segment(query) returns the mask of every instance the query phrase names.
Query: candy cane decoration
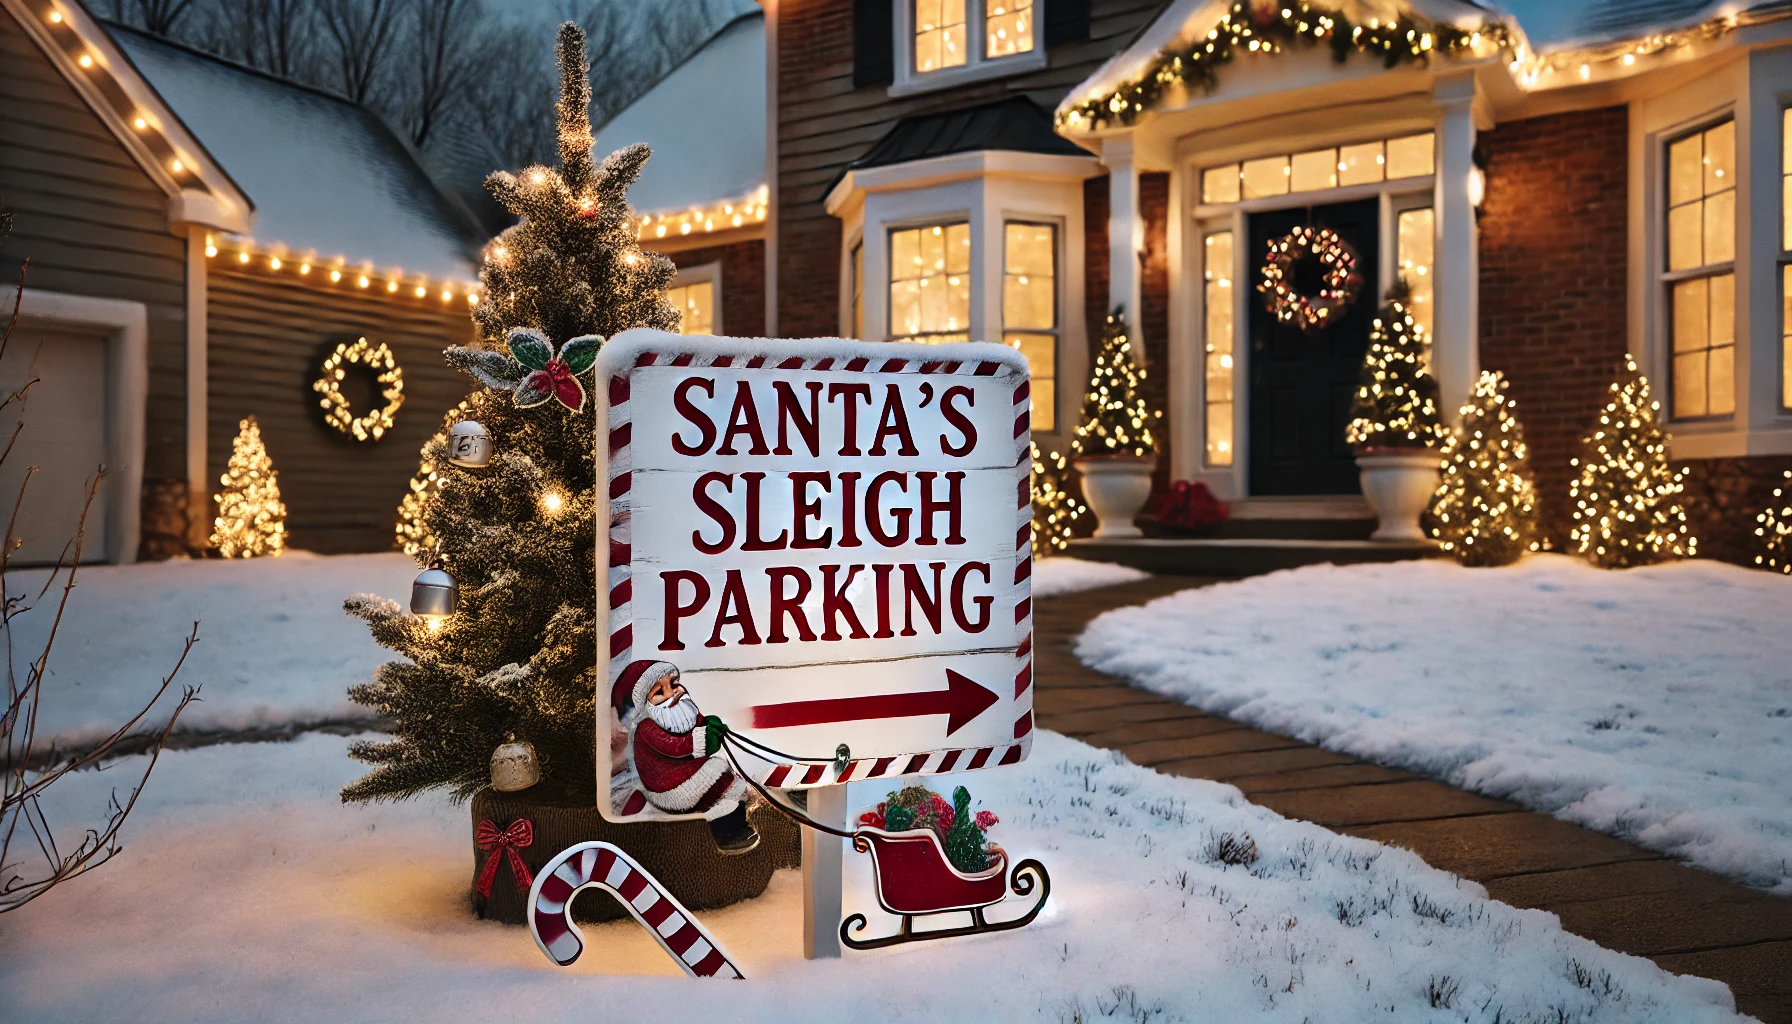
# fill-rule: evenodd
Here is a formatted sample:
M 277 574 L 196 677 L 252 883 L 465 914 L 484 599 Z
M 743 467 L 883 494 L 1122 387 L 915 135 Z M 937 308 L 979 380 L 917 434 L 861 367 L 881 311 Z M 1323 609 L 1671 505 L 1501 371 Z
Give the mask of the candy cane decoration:
M 584 937 L 571 918 L 572 897 L 585 888 L 598 887 L 616 896 L 639 923 L 651 933 L 662 948 L 692 977 L 745 978 L 717 941 L 680 902 L 662 889 L 657 881 L 624 851 L 606 842 L 595 841 L 576 844 L 553 857 L 536 876 L 528 897 L 528 923 L 538 947 L 556 964 L 569 967 L 584 951 Z

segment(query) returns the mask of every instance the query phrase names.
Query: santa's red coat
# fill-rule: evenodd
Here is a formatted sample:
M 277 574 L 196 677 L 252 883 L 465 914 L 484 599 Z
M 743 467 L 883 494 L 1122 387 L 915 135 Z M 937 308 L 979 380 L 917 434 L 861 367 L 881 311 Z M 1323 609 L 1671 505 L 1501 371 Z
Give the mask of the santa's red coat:
M 681 734 L 672 734 L 645 716 L 636 726 L 634 742 L 633 760 L 642 785 L 649 793 L 664 794 L 679 787 L 692 778 L 708 761 L 707 757 L 692 757 L 694 739 L 702 730 L 697 729 Z M 725 772 L 692 810 L 706 810 L 732 782 L 732 772 Z

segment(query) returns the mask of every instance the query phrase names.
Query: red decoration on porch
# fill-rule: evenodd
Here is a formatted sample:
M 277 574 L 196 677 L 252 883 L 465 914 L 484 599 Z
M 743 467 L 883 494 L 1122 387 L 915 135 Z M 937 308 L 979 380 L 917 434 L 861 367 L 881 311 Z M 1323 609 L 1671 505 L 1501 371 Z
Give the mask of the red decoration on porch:
M 507 856 L 515 883 L 520 890 L 526 890 L 533 884 L 533 876 L 517 851 L 533 844 L 534 838 L 532 821 L 519 817 L 501 832 L 491 820 L 482 820 L 476 828 L 475 842 L 478 849 L 491 851 L 476 880 L 476 890 L 482 898 L 489 898 L 498 868 L 501 853 Z
M 1257 290 L 1264 295 L 1266 307 L 1279 321 L 1292 323 L 1304 331 L 1320 330 L 1341 318 L 1354 301 L 1363 281 L 1356 269 L 1360 259 L 1353 247 L 1333 230 L 1308 226 L 1297 227 L 1287 235 L 1270 241 Z M 1323 267 L 1323 287 L 1312 297 L 1294 291 L 1290 278 L 1293 266 L 1308 255 L 1318 259 Z
M 1184 529 L 1198 529 L 1221 522 L 1229 517 L 1229 507 L 1214 496 L 1205 483 L 1198 481 L 1174 481 L 1168 490 L 1160 493 L 1152 510 L 1152 514 L 1160 525 Z

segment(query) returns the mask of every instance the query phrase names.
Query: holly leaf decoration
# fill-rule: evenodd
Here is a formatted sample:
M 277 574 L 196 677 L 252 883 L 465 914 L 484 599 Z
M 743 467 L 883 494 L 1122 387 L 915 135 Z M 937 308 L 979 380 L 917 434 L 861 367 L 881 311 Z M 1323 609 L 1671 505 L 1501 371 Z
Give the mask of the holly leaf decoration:
M 529 408 L 543 404 L 554 397 L 554 388 L 549 374 L 544 370 L 536 370 L 530 372 L 516 388 L 513 398 L 516 406 L 523 408 Z
M 488 387 L 499 390 L 511 390 L 521 382 L 528 371 L 508 354 L 502 351 L 461 346 L 448 348 L 445 355 L 448 362 L 471 375 Z
M 555 358 L 554 347 L 540 331 L 530 328 L 515 328 L 508 332 L 508 345 L 512 356 L 524 367 L 532 371 L 541 371 L 546 369 L 548 363 Z
M 570 339 L 560 350 L 559 359 L 564 362 L 573 376 L 581 375 L 590 370 L 605 339 L 598 335 L 587 335 Z

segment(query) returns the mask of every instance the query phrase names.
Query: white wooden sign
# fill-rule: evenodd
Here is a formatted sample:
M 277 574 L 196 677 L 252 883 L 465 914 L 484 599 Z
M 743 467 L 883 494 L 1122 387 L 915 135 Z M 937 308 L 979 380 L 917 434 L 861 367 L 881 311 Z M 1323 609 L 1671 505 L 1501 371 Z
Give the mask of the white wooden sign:
M 599 529 L 609 640 L 608 702 L 599 694 L 599 767 L 610 794 L 607 815 L 619 821 L 699 815 L 731 785 L 720 760 L 703 768 L 705 731 L 699 723 L 680 756 L 681 702 L 781 754 L 736 760 L 767 787 L 808 787 L 903 774 L 954 772 L 1014 763 L 1028 755 L 1032 728 L 1028 369 L 1019 352 L 996 344 L 875 344 L 833 339 L 803 341 L 679 336 L 638 328 L 610 339 L 597 363 L 600 480 L 608 478 L 608 514 Z M 650 732 L 655 749 L 635 756 Z

